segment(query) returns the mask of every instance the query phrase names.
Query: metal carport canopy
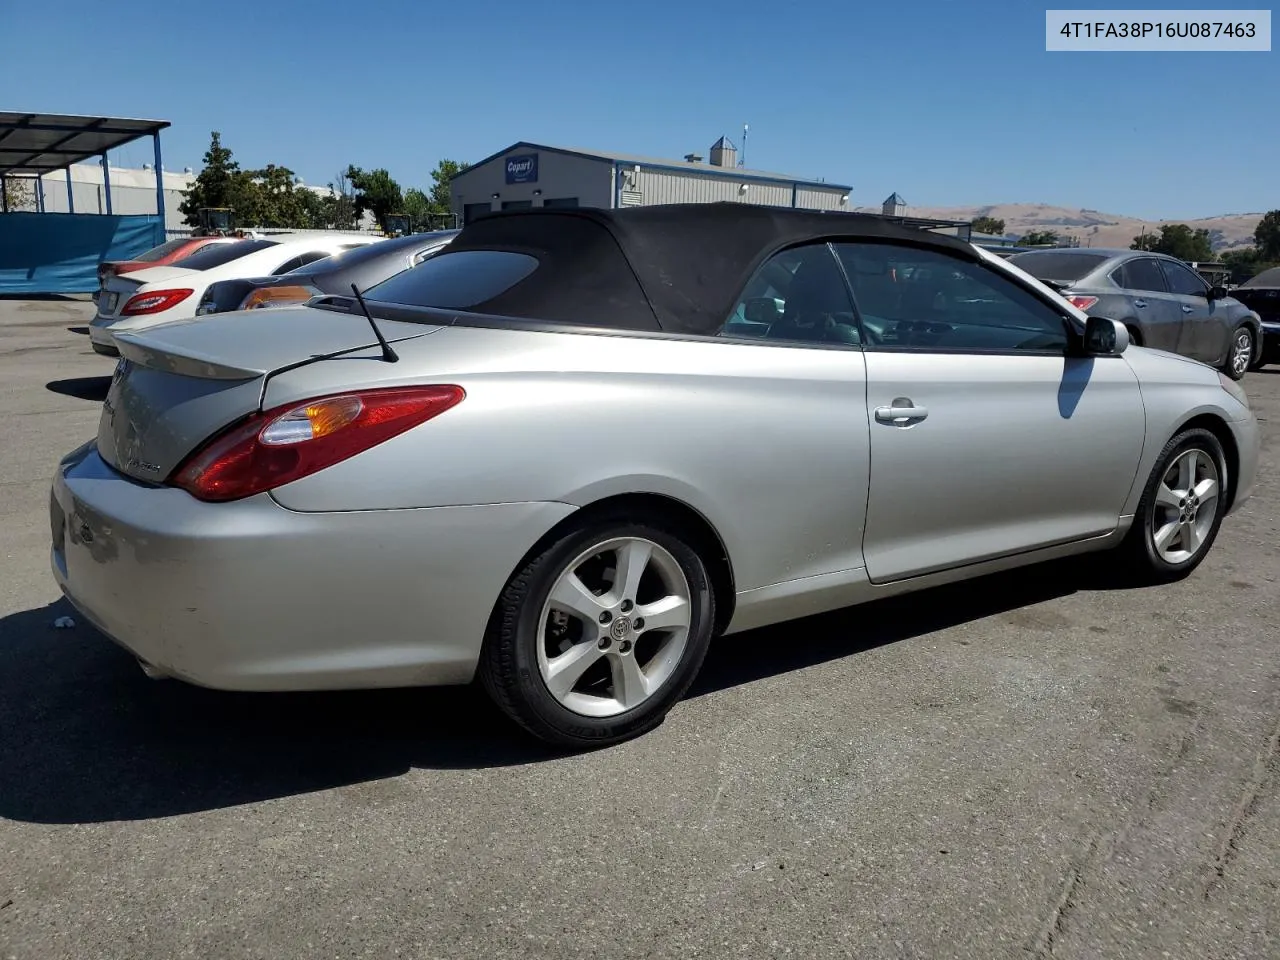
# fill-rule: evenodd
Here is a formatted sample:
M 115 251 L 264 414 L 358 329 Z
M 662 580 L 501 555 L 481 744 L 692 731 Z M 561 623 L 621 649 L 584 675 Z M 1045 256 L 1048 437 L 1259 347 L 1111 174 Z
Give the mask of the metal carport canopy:
M 20 175 L 37 176 L 66 168 L 73 164 L 100 157 L 108 151 L 148 135 L 153 135 L 170 126 L 169 121 L 86 116 L 0 112 L 0 176 Z

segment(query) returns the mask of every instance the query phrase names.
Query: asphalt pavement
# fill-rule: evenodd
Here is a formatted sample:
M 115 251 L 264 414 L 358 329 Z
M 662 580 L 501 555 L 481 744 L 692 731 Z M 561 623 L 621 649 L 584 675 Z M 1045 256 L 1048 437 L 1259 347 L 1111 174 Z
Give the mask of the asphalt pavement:
M 1265 432 L 1260 478 L 1253 500 L 1226 522 L 1210 558 L 1187 582 L 1154 589 L 1114 589 L 1089 561 L 1044 566 L 719 640 L 694 691 L 652 734 L 618 747 L 575 757 L 552 754 L 516 731 L 471 689 L 296 695 L 230 695 L 144 678 L 132 659 L 82 622 L 63 630 L 54 621 L 71 615 L 48 572 L 48 484 L 58 457 L 92 435 L 113 363 L 89 350 L 87 301 L 0 301 L 0 958 L 582 958 L 697 957 L 1018 958 L 1274 958 L 1280 955 L 1280 559 L 1280 367 L 1252 373 L 1244 381 Z

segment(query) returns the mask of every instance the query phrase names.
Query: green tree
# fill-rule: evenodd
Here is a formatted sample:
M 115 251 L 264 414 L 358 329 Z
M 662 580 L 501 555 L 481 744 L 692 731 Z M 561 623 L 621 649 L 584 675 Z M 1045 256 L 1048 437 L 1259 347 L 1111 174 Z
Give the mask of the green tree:
M 1274 258 L 1265 258 L 1257 248 L 1249 247 L 1225 252 L 1219 257 L 1223 263 L 1230 268 L 1232 281 L 1238 283 L 1243 282 L 1267 269 L 1280 265 L 1280 257 Z
M 296 200 L 302 212 L 302 223 L 298 226 L 314 229 L 331 229 L 329 202 L 330 198 L 316 191 L 303 187 L 296 187 L 295 192 Z
M 1165 224 L 1160 227 L 1160 235 L 1144 234 L 1134 238 L 1131 249 L 1163 253 L 1188 262 L 1204 262 L 1213 260 L 1213 254 L 1210 234 L 1207 229 L 1194 230 L 1185 224 Z
M 1269 260 L 1280 260 L 1280 209 L 1276 209 L 1265 214 L 1255 229 L 1254 236 L 1256 247 L 1262 257 Z
M 1029 246 L 1055 245 L 1062 241 L 1060 237 L 1055 231 L 1032 231 L 1022 237 L 1020 241 L 1020 245 Z
M 433 182 L 430 192 L 430 198 L 433 213 L 442 214 L 449 213 L 451 209 L 451 197 L 450 180 L 459 173 L 469 168 L 469 163 L 446 159 L 442 159 L 437 164 L 434 170 L 430 173 Z
M 1149 233 L 1145 231 L 1134 238 L 1129 249 L 1149 252 L 1154 251 L 1159 243 L 1160 234 L 1155 232 Z
M 972 229 L 974 232 L 994 235 L 1003 235 L 1005 230 L 1006 225 L 1004 219 L 998 219 L 987 216 L 981 216 L 972 221 Z
M 199 226 L 199 209 L 226 207 L 233 208 L 238 223 L 252 225 L 260 204 L 257 194 L 257 186 L 250 175 L 241 170 L 230 149 L 222 146 L 219 132 L 213 131 L 210 145 L 203 158 L 203 167 L 188 190 L 179 208 L 187 225 Z
M 417 188 L 409 188 L 404 194 L 400 212 L 409 216 L 412 230 L 418 230 L 424 228 L 429 221 L 432 213 L 431 201 L 427 194 Z
M 286 167 L 268 164 L 264 169 L 249 172 L 247 176 L 254 183 L 256 208 L 252 225 L 262 227 L 306 229 L 312 227 L 310 211 L 301 194 L 310 192 L 296 190 L 296 174 Z
M 34 206 L 34 191 L 29 180 L 24 178 L 6 177 L 4 181 L 4 198 L 5 206 L 0 208 L 15 212 Z
M 354 207 L 357 221 L 368 211 L 373 214 L 381 230 L 387 230 L 387 217 L 393 213 L 398 213 L 403 202 L 400 186 L 385 169 L 379 168 L 367 172 L 355 166 L 349 166 L 346 175 L 354 191 Z
M 345 171 L 339 171 L 334 180 L 328 184 L 329 196 L 316 195 L 319 205 L 315 220 L 327 229 L 348 230 L 357 228 L 354 194 Z

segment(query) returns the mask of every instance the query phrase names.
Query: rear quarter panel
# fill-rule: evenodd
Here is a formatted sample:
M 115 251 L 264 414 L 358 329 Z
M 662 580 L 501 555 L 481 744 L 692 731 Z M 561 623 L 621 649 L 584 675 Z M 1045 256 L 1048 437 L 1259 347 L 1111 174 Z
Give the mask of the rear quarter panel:
M 559 501 L 581 507 L 615 495 L 642 492 L 674 498 L 704 515 L 728 548 L 739 590 L 815 575 L 860 568 L 868 466 L 865 367 L 858 349 L 831 349 L 454 327 L 404 345 L 397 365 L 370 360 L 331 361 L 294 370 L 268 382 L 264 402 L 267 407 L 352 388 L 400 383 L 458 383 L 468 391 L 464 402 L 433 420 L 350 460 L 274 491 L 281 505 L 299 511 L 367 510 L 530 501 Z

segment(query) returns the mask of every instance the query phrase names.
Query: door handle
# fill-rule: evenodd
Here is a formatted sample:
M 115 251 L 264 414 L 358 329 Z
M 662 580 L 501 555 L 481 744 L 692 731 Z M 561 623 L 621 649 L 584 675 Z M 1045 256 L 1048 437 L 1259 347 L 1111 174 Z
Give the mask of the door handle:
M 1134 307 L 1139 308 L 1144 308 L 1147 306 L 1147 302 L 1142 299 L 1137 299 L 1133 301 Z
M 874 409 L 875 419 L 880 422 L 900 426 L 908 426 L 927 417 L 928 413 L 926 408 L 914 405 L 911 401 L 899 399 L 889 406 L 880 406 Z
M 1181 309 L 1183 313 L 1193 313 L 1193 308 L 1187 305 L 1182 305 Z

